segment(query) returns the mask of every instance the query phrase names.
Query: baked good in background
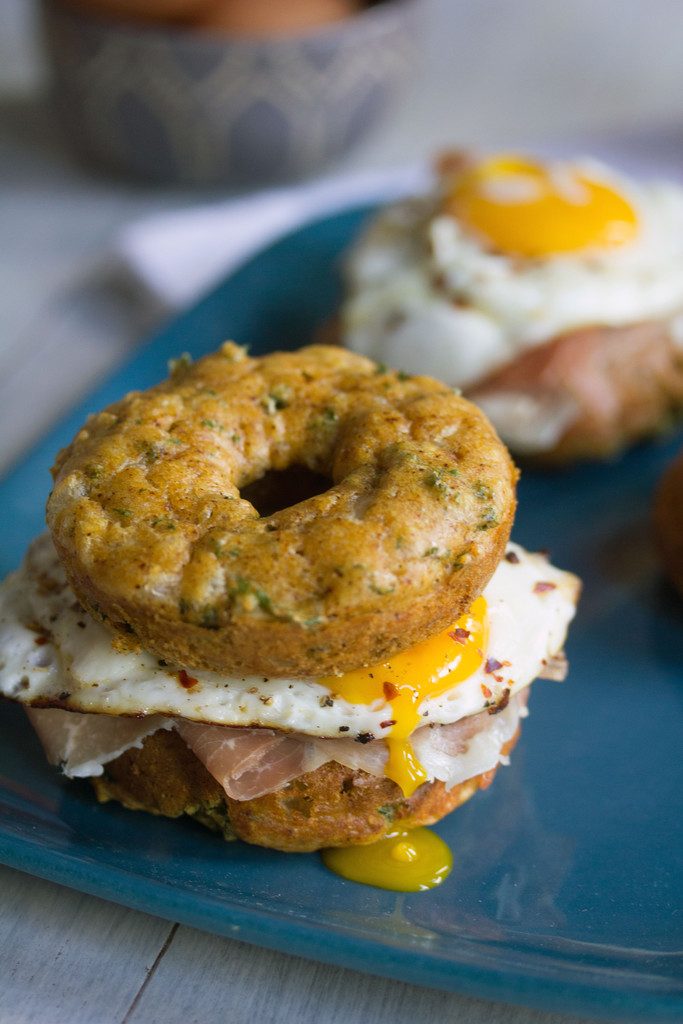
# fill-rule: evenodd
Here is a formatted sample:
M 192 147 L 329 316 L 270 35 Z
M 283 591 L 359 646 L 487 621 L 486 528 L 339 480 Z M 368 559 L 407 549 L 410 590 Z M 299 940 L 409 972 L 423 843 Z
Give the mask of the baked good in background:
M 26 706 L 50 760 L 70 776 L 92 778 L 100 799 L 172 817 L 186 814 L 230 837 L 282 850 L 302 851 L 378 841 L 398 827 L 433 823 L 487 783 L 517 738 L 529 684 L 538 676 L 561 678 L 567 668 L 561 651 L 578 596 L 579 580 L 508 540 L 514 512 L 516 469 L 481 411 L 436 380 L 398 373 L 340 348 L 319 346 L 255 359 L 228 343 L 218 353 L 193 363 L 179 359 L 167 381 L 144 393 L 134 393 L 90 419 L 56 462 L 48 516 L 52 536 L 39 539 L 0 592 L 1 692 Z
M 65 6 L 84 13 L 115 19 L 121 21 L 136 21 L 154 23 L 189 23 L 212 5 L 212 0 L 62 0 Z
M 655 534 L 664 572 L 680 594 L 683 596 L 683 449 L 669 466 L 661 479 L 655 498 L 654 511 L 654 520 Z
M 210 4 L 201 13 L 196 22 L 197 27 L 231 35 L 260 36 L 288 35 L 303 33 L 336 23 L 352 16 L 365 6 L 360 0 L 299 0 L 282 4 L 273 4 L 271 0 L 211 0 Z
M 611 457 L 636 440 L 659 432 L 683 411 L 683 188 L 673 183 L 637 182 L 593 160 L 539 161 L 517 156 L 478 157 L 454 152 L 439 161 L 436 184 L 430 195 L 399 202 L 378 213 L 349 253 L 346 263 L 347 297 L 341 311 L 340 337 L 351 349 L 408 370 L 432 374 L 460 388 L 486 411 L 513 452 L 550 462 Z
M 362 6 L 358 0 L 290 0 L 286 3 L 274 3 L 270 0 L 64 0 L 70 7 L 86 13 L 110 18 L 160 24 L 168 23 L 236 35 L 285 35 L 308 31 L 352 16 Z

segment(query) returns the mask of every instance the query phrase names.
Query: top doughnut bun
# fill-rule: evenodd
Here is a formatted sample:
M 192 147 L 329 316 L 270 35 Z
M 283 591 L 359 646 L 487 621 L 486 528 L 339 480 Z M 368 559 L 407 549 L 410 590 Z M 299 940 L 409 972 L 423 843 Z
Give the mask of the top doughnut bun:
M 89 419 L 72 443 L 58 455 L 47 512 L 50 530 L 72 587 L 88 611 L 119 635 L 120 644 L 138 645 L 175 664 L 218 671 L 301 677 L 338 673 L 377 662 L 445 628 L 465 612 L 489 580 L 504 553 L 514 515 L 516 470 L 487 418 L 473 405 L 434 379 L 389 371 L 368 359 L 334 347 L 318 346 L 253 358 L 229 342 L 221 350 L 194 363 L 179 359 L 169 379 L 146 392 L 132 394 Z M 248 498 L 258 480 L 288 489 L 297 473 L 328 488 L 300 501 L 301 493 L 282 497 L 261 515 Z

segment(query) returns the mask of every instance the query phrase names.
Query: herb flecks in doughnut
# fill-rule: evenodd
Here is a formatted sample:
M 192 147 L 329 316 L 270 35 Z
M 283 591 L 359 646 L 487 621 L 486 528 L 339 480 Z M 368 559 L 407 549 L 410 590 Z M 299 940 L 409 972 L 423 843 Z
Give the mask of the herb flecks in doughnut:
M 437 380 L 378 368 L 373 361 L 334 347 L 320 346 L 255 358 L 229 342 L 217 353 L 195 362 L 183 357 L 173 365 L 170 379 L 144 393 L 133 393 L 90 420 L 57 460 L 48 512 L 50 528 L 73 587 L 85 607 L 115 631 L 126 627 L 143 648 L 186 668 L 318 677 L 377 662 L 455 622 L 481 591 L 504 553 L 514 510 L 515 471 L 507 453 L 482 413 Z M 268 495 L 273 512 L 250 495 L 271 476 L 283 484 L 296 473 L 319 482 L 321 493 Z

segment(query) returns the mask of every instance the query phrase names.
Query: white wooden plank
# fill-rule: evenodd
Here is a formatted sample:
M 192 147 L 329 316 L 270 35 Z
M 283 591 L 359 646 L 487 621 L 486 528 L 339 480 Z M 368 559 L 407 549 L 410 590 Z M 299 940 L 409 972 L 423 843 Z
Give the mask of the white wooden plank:
M 144 982 L 172 926 L 166 922 L 0 866 L 0 890 L 2 894 L 2 909 L 0 913 L 0 1022 L 10 1024 L 120 1024 Z
M 416 1024 L 426 1021 L 453 1022 L 460 1024 L 581 1024 L 579 1018 L 538 1012 L 449 994 L 314 963 L 180 927 L 125 1024 L 144 1024 L 163 1020 L 165 1024 L 290 1024 Z

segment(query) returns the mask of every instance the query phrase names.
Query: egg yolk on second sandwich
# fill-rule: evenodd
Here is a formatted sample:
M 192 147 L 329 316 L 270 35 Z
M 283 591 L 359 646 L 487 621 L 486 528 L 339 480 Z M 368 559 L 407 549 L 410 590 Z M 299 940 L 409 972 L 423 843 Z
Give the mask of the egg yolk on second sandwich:
M 416 757 L 409 739 L 413 731 L 423 722 L 420 707 L 425 698 L 439 696 L 471 676 L 483 663 L 488 640 L 488 619 L 486 599 L 480 596 L 474 602 L 469 611 L 444 631 L 398 654 L 386 662 L 349 672 L 339 677 L 328 677 L 320 681 L 336 694 L 350 703 L 362 704 L 387 703 L 388 730 L 385 739 L 389 753 L 384 774 L 398 784 L 407 798 L 427 779 L 426 772 Z
M 630 202 L 609 183 L 592 178 L 582 170 L 567 164 L 545 164 L 514 156 L 497 156 L 467 167 L 456 175 L 450 184 L 443 203 L 443 211 L 459 220 L 466 228 L 485 239 L 497 250 L 506 254 L 530 258 L 623 245 L 634 239 L 638 231 L 638 216 Z

